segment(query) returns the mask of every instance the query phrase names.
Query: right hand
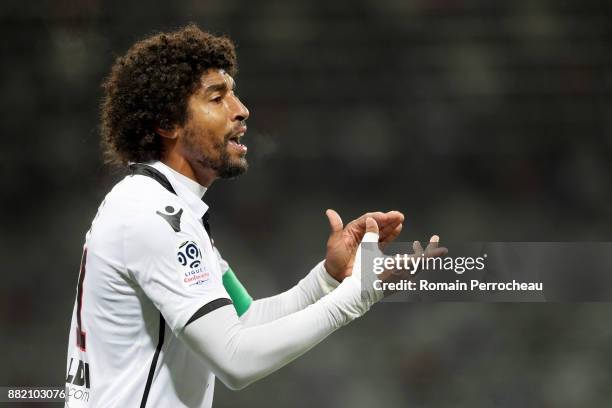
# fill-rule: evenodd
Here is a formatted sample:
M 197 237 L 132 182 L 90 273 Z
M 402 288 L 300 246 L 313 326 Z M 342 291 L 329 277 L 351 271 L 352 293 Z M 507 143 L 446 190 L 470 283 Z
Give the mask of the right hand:
M 421 244 L 419 241 L 414 241 L 412 246 L 414 253 L 410 255 L 411 258 L 424 256 L 424 258 L 428 258 L 443 257 L 448 253 L 448 249 L 445 247 L 440 247 L 439 244 L 440 239 L 438 235 L 433 235 L 424 251 Z M 398 282 L 402 280 L 412 280 L 420 271 L 402 270 L 388 270 L 379 275 L 379 279 L 385 282 Z M 392 295 L 395 291 L 386 290 L 384 293 L 385 297 Z

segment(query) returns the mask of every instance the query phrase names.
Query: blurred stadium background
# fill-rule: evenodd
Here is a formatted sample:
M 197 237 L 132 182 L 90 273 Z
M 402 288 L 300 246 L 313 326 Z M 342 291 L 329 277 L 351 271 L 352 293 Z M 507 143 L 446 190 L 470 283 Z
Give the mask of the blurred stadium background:
M 506 2 L 475 0 L 238 1 L 232 0 L 136 3 L 100 0 L 27 2 L 10 0 L 0 3 L 1 39 L 2 191 L 2 283 L 0 287 L 0 385 L 63 385 L 66 345 L 83 238 L 101 199 L 122 174 L 102 165 L 98 139 L 99 86 L 114 59 L 138 39 L 156 31 L 172 29 L 192 21 L 213 32 L 227 34 L 237 43 L 240 67 L 237 90 L 251 111 L 247 139 L 252 170 L 238 181 L 216 183 L 205 196 L 213 211 L 212 225 L 217 243 L 251 293 L 260 298 L 290 287 L 322 257 L 327 236 L 326 208 L 336 208 L 346 220 L 372 209 L 401 209 L 407 216 L 403 239 L 426 239 L 431 232 L 450 240 L 543 241 L 609 241 L 612 237 L 612 52 L 612 3 L 605 0 L 554 0 Z M 368 407 L 605 407 L 612 401 L 612 304 L 407 304 L 391 303 L 378 305 L 368 316 L 344 329 L 289 366 L 236 394 L 217 382 L 215 406 Z

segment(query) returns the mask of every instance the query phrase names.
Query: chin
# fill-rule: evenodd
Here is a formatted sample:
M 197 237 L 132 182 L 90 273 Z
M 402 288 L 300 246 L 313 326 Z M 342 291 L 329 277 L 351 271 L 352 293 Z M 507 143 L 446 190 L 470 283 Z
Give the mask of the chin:
M 247 172 L 248 168 L 248 164 L 245 158 L 241 158 L 236 161 L 232 160 L 233 162 L 227 163 L 218 170 L 218 177 L 225 179 L 231 179 L 236 178 L 241 175 Z

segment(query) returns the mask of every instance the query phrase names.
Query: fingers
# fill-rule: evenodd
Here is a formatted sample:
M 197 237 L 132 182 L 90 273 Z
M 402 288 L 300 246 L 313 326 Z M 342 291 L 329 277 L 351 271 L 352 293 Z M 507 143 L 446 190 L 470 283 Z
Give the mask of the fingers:
M 378 224 L 377 223 L 373 218 L 369 217 L 367 218 L 366 219 L 366 233 L 371 233 L 378 234 L 379 232 Z
M 444 247 L 438 247 L 440 239 L 438 235 L 434 235 L 430 238 L 429 243 L 424 251 L 419 241 L 413 241 L 413 247 L 414 255 L 419 256 L 423 255 L 426 257 L 437 257 L 444 256 L 448 253 L 448 249 Z
M 381 234 L 383 232 L 389 233 L 394 230 L 396 226 L 404 222 L 404 216 L 401 212 L 397 211 L 390 211 L 386 213 L 377 213 L 376 212 L 377 216 L 372 217 L 375 218 L 381 228 Z
M 398 237 L 402 230 L 404 224 L 400 224 L 396 226 L 394 230 L 389 233 L 385 234 L 381 231 L 380 238 L 381 248 L 385 248 L 389 243 L 393 241 Z
M 430 239 L 429 243 L 425 251 L 425 257 L 436 257 L 445 256 L 448 252 L 447 248 L 443 247 L 438 247 L 440 239 L 438 235 L 433 235 Z
M 387 234 L 383 237 L 381 237 L 383 242 L 389 242 L 395 240 L 397 237 L 401 232 L 403 228 L 403 224 L 399 224 L 389 233 Z
M 393 223 L 401 223 L 405 220 L 404 214 L 398 211 L 392 210 L 394 211 L 390 211 L 385 214 L 386 217 L 388 222 Z
M 429 243 L 426 248 L 426 252 L 434 249 L 437 248 L 439 241 L 439 237 L 438 235 L 434 235 L 430 238 Z
M 385 213 L 381 212 L 370 212 L 366 213 L 360 217 L 356 220 L 363 220 L 369 217 L 374 218 L 377 223 L 378 223 L 380 227 L 384 227 L 390 225 L 394 226 L 404 221 L 404 216 L 401 212 L 397 211 L 390 211 Z
M 386 213 L 380 212 L 369 212 L 348 223 L 344 229 L 352 234 L 357 242 L 361 240 L 363 236 L 362 234 L 366 232 L 366 220 L 371 217 L 377 223 L 379 240 L 382 248 L 397 238 L 403 228 L 402 224 L 405 216 L 399 211 L 390 211 Z M 332 223 L 336 213 L 331 209 L 326 212 L 330 221 L 330 225 L 332 229 L 332 233 L 335 232 L 338 224 Z
M 341 218 L 338 213 L 334 210 L 332 209 L 328 209 L 325 214 L 328 218 L 330 227 L 332 233 L 342 231 L 343 227 L 343 223 Z
M 419 241 L 414 241 L 413 243 L 413 247 L 414 255 L 419 256 L 421 256 L 423 253 L 424 252 L 422 247 Z
M 379 238 L 379 230 L 378 225 L 374 219 L 370 217 L 368 217 L 365 222 L 366 226 L 366 232 L 364 236 L 363 237 L 362 242 L 371 242 L 375 243 L 378 242 Z
M 398 211 L 390 211 L 385 213 L 378 212 L 365 214 L 375 219 L 379 226 L 380 232 L 379 231 L 381 245 L 384 246 L 398 237 L 403 227 L 404 215 Z
M 369 212 L 364 214 L 351 222 L 356 223 L 364 223 L 365 225 L 365 219 L 369 217 L 373 219 L 378 223 L 382 233 L 382 229 L 387 229 L 387 233 L 391 231 L 399 224 L 403 223 L 404 219 L 404 215 L 398 211 L 390 211 L 386 213 L 380 212 Z
M 351 224 L 354 223 L 362 227 L 365 226 L 365 221 L 366 223 L 367 218 L 372 218 L 378 223 L 381 225 L 385 224 L 384 223 L 384 213 L 380 212 L 368 212 L 359 217 L 351 222 Z

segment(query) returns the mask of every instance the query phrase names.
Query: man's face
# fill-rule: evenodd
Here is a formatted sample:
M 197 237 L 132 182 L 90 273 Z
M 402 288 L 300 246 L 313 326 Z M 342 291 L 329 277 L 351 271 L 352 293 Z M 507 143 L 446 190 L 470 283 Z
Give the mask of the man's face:
M 204 167 L 214 170 L 218 178 L 231 178 L 243 174 L 248 168 L 246 159 L 247 147 L 240 142 L 246 131 L 246 120 L 249 116 L 249 112 L 234 93 L 235 82 L 231 76 L 221 69 L 210 69 L 204 73 L 201 79 L 201 85 L 195 93 L 189 97 L 187 109 L 188 113 L 187 121 L 183 127 L 180 142 L 184 156 Z

